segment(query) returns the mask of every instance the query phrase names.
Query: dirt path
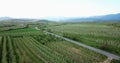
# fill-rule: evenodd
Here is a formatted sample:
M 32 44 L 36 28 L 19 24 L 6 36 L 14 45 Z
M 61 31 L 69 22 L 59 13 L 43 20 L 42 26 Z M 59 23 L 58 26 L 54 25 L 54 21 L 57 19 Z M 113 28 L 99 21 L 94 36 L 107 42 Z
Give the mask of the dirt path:
M 111 63 L 112 58 L 108 57 L 104 62 L 100 62 L 103 63 Z

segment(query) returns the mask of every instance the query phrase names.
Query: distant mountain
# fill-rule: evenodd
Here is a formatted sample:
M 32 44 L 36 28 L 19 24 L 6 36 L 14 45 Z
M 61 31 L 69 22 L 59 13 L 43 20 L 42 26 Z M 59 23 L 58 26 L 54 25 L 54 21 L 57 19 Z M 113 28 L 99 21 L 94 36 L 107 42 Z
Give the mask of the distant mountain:
M 35 21 L 40 22 L 51 22 L 49 20 L 43 19 L 38 19 L 30 18 L 32 19 L 28 18 L 14 18 L 4 17 L 0 17 L 0 21 L 1 21 L 14 22 L 37 22 Z
M 41 19 L 36 22 L 52 22 L 50 20 L 42 19 Z
M 13 18 L 7 17 L 0 17 L 0 21 L 3 20 L 8 20 Z
M 57 17 L 53 17 L 39 18 L 41 19 L 37 18 L 39 19 L 31 18 L 19 18 L 15 19 L 17 18 L 4 17 L 0 17 L 0 21 L 18 21 L 31 22 L 37 21 L 46 22 L 54 21 L 59 22 L 86 22 L 99 21 L 119 21 L 120 23 L 120 13 L 116 13 L 118 14 L 111 14 L 98 16 L 84 17 L 85 18 L 81 17 L 63 17 L 61 16 Z
M 95 16 L 82 18 L 70 18 L 64 21 L 71 21 L 75 22 L 88 21 L 88 22 L 91 21 L 120 21 L 120 13 L 116 14 L 112 14 L 100 16 Z
M 52 22 L 56 21 L 57 22 L 67 20 L 67 18 L 67 17 L 57 16 L 53 16 L 55 17 L 44 17 L 41 19 L 49 20 L 50 21 L 54 21 Z M 68 19 L 70 19 L 70 17 L 68 17 Z

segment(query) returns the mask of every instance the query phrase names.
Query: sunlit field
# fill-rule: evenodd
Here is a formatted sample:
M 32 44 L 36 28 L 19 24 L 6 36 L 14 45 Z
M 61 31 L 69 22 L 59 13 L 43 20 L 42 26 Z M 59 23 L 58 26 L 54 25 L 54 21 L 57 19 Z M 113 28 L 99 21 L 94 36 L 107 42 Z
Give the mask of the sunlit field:
M 109 23 L 105 23 L 101 22 L 97 23 L 95 22 L 91 23 L 87 22 L 89 23 L 68 23 L 57 26 L 52 25 L 52 26 L 47 28 L 51 29 L 51 32 L 55 33 L 68 38 L 75 40 L 80 42 L 91 46 L 97 48 L 113 53 L 120 56 L 120 25 L 119 21 L 118 23 L 111 23 L 113 22 Z
M 54 36 L 46 34 L 41 31 L 39 31 L 33 28 L 19 28 L 21 29 L 17 28 L 19 29 L 7 30 L 9 31 L 0 32 L 0 63 L 97 63 L 104 62 L 107 58 L 106 56 L 102 55 L 87 49 L 68 42 L 60 39 L 59 38 L 55 38 Z

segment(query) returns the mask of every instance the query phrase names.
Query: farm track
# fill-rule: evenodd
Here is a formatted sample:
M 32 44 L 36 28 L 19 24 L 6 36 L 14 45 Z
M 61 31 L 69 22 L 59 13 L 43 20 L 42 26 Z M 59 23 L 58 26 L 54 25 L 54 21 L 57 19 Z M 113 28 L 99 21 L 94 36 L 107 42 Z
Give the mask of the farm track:
M 109 58 L 109 57 L 102 63 L 111 63 L 112 58 Z
M 91 50 L 106 56 L 112 58 L 113 59 L 120 60 L 120 57 L 116 55 L 102 50 L 89 46 L 84 44 L 77 41 L 71 40 L 71 39 L 60 36 L 53 33 L 47 32 L 48 31 L 43 31 L 44 33 L 54 35 L 56 37 L 63 39 L 67 41 L 78 45 Z M 37 27 L 35 27 L 36 30 L 41 30 Z

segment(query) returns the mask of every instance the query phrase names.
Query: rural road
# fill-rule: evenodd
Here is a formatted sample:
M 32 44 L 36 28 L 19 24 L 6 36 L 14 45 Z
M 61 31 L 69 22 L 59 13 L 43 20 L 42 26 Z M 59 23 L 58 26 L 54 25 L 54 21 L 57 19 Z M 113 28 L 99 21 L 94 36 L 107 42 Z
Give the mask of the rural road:
M 120 56 L 118 56 L 108 52 L 95 48 L 84 44 L 77 41 L 72 40 L 68 38 L 63 37 L 52 33 L 46 31 L 42 31 L 46 33 L 46 34 L 50 34 L 55 36 L 56 37 L 63 39 L 67 41 L 78 45 L 91 50 L 106 56 L 113 59 L 120 60 Z M 36 27 L 35 28 L 37 30 L 41 30 Z

